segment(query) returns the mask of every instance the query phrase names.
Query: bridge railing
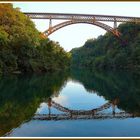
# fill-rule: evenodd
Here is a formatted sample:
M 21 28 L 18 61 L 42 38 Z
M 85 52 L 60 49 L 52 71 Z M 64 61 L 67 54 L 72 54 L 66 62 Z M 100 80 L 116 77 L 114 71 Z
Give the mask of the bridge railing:
M 73 14 L 57 13 L 33 13 L 25 12 L 23 13 L 33 19 L 49 19 L 64 20 L 70 20 L 74 19 L 78 20 L 82 19 L 80 20 L 91 20 L 93 19 L 97 21 L 102 21 L 115 22 L 113 21 L 122 22 L 134 22 L 139 23 L 140 21 L 140 17 L 135 17 L 123 16 L 107 15 L 98 15 L 94 14 L 96 15 L 92 14 L 94 15 L 86 14 Z

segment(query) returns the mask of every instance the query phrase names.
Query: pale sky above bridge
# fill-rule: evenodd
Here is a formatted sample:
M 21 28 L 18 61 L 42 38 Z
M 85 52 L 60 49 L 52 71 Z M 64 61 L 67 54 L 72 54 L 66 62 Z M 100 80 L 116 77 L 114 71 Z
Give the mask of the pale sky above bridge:
M 106 15 L 131 16 L 140 17 L 140 2 L 14 2 L 14 7 L 18 7 L 20 8 L 22 12 L 37 12 L 66 13 L 70 13 L 89 14 L 101 14 Z M 63 48 L 67 51 L 69 51 L 73 48 L 75 47 L 79 47 L 83 45 L 87 39 L 99 37 L 98 36 L 105 33 L 106 31 L 96 26 L 91 25 L 87 24 L 74 24 L 76 25 L 71 25 L 63 28 L 55 32 L 51 35 L 50 34 L 49 38 L 55 41 L 58 41 Z M 34 20 L 36 26 L 38 30 L 43 32 L 44 31 L 48 28 L 49 21 L 47 20 Z M 52 21 L 53 25 L 57 24 L 59 22 L 57 21 Z M 113 23 L 106 23 L 109 25 L 113 26 Z

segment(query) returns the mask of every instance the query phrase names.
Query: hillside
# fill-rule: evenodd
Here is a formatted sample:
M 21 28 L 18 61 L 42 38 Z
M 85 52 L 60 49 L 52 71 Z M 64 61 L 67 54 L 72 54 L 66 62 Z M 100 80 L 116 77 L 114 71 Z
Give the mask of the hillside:
M 75 48 L 71 50 L 72 56 L 72 66 L 95 68 L 110 69 L 127 69 L 136 70 L 140 69 L 140 24 L 126 23 L 124 24 L 120 24 L 118 28 L 118 29 L 121 33 L 121 39 L 116 38 L 113 34 L 107 32 L 105 35 L 100 36 L 96 39 L 91 39 L 87 40 L 83 46 L 78 48 Z
M 41 33 L 36 29 L 34 24 L 30 19 L 30 18 L 20 12 L 18 8 L 13 8 L 13 4 L 0 4 L 0 74 L 18 73 L 41 72 L 55 71 L 62 70 L 68 67 L 70 61 L 70 57 L 69 53 L 65 52 L 63 48 L 56 42 L 50 40 L 46 38 L 42 37 Z

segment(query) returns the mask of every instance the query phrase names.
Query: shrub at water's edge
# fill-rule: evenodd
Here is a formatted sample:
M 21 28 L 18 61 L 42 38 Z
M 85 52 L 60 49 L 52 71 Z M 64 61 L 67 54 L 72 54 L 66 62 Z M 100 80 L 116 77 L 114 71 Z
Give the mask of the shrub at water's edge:
M 51 41 L 43 36 L 39 32 L 35 27 L 34 23 L 30 20 L 30 18 L 21 13 L 18 8 L 13 8 L 13 4 L 0 4 L 0 73 L 2 74 L 24 72 L 44 72 L 51 71 L 62 70 L 68 67 L 69 65 L 70 58 L 70 54 L 65 52 L 63 48 L 61 48 L 59 44 L 57 42 Z
M 140 24 L 126 23 L 119 25 L 118 29 L 121 33 L 121 37 L 120 35 L 121 40 L 116 38 L 115 36 L 110 33 L 109 33 L 104 34 L 106 35 L 100 36 L 96 39 L 91 39 L 87 40 L 83 46 L 79 48 L 75 48 L 71 50 L 72 56 L 72 66 L 86 67 L 93 68 L 113 69 L 124 69 L 139 70 L 140 68 Z

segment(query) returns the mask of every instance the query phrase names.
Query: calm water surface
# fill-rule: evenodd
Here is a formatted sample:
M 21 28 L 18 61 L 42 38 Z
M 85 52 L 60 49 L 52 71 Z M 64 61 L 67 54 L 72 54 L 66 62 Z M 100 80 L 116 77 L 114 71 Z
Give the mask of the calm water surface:
M 74 70 L 74 69 L 69 72 L 36 75 L 28 76 L 19 76 L 1 77 L 0 86 L 0 100 L 1 98 L 0 107 L 0 135 L 10 137 L 140 137 L 140 75 L 136 73 L 128 72 L 112 72 L 84 70 L 84 69 L 78 70 Z

